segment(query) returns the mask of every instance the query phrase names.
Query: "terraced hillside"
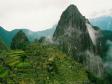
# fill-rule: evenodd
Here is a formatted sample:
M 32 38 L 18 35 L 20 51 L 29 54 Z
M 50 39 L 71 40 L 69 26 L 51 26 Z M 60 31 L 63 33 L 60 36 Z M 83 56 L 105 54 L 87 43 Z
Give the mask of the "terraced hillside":
M 34 43 L 32 43 L 25 51 L 19 50 L 11 50 L 7 52 L 2 52 L 0 55 L 0 80 L 1 84 L 77 84 L 89 83 L 89 81 L 85 70 L 82 66 L 82 65 L 74 61 L 75 60 L 71 58 L 73 57 L 67 56 L 56 48 L 57 47 L 52 46 L 48 46 L 40 44 Z

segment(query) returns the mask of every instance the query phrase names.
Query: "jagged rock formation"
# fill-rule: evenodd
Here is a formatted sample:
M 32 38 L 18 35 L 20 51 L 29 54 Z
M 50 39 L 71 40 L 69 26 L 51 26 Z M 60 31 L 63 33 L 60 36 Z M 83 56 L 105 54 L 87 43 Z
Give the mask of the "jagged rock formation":
M 55 32 L 54 35 L 54 40 L 60 44 L 66 47 L 64 48 L 67 53 L 72 55 L 76 55 L 76 54 L 78 52 L 79 52 L 83 51 L 82 52 L 88 49 L 92 51 L 94 50 L 94 47 L 90 38 L 88 31 L 86 27 L 86 23 L 85 25 L 86 20 L 81 14 L 78 10 L 76 6 L 72 5 L 68 7 L 67 10 L 64 11 L 59 22 Z M 73 53 L 69 52 L 69 51 L 73 50 L 75 51 L 73 52 L 76 52 L 76 53 Z M 72 47 L 73 46 L 75 47 Z
M 94 34 L 95 32 L 88 27 L 92 27 L 92 25 L 90 25 L 89 21 L 83 16 L 82 15 L 79 11 L 76 6 L 72 5 L 70 5 L 63 13 L 58 24 L 55 33 L 54 31 L 53 39 L 55 43 L 56 44 L 60 45 L 63 51 L 72 56 L 78 61 L 85 65 L 85 66 L 87 69 L 89 71 L 95 74 L 96 76 L 101 77 L 103 73 L 103 68 L 102 59 L 97 54 L 98 50 L 97 52 L 95 41 L 96 43 L 95 39 L 96 41 L 96 36 L 94 35 L 93 37 L 92 33 Z
M 17 31 L 17 33 L 12 40 L 11 47 L 11 49 L 24 49 L 27 45 L 29 42 L 28 38 L 27 37 L 24 32 L 20 30 L 18 33 Z

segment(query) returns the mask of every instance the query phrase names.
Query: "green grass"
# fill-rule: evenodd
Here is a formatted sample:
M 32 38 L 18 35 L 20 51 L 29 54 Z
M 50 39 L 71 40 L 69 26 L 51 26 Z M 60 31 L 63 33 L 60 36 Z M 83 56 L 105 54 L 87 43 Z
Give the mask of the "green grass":
M 19 63 L 15 66 L 18 68 L 31 68 L 32 66 L 30 63 L 26 62 L 23 62 Z
M 59 50 L 55 47 L 53 46 L 49 46 L 38 44 L 31 44 L 25 51 L 19 50 L 12 50 L 7 52 L 2 55 L 5 55 L 1 57 L 4 59 L 5 64 L 0 67 L 0 77 L 3 78 L 5 77 L 6 78 L 2 80 L 4 80 L 11 84 L 18 84 L 16 83 L 23 84 L 77 84 L 78 81 L 78 84 L 82 84 L 86 81 L 88 81 L 88 78 L 85 70 L 82 66 L 82 65 L 76 62 L 75 61 L 72 57 L 68 56 Z M 4 70 L 2 66 L 6 66 L 6 65 L 11 68 L 7 69 L 9 70 Z
M 0 66 L 0 78 L 4 78 L 8 76 L 8 70 L 5 70 L 3 66 Z

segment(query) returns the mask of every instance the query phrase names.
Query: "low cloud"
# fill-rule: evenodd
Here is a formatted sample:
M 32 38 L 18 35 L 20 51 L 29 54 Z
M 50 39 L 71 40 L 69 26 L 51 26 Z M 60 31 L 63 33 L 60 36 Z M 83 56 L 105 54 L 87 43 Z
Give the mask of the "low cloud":
M 104 59 L 104 66 L 107 72 L 108 73 L 112 75 L 112 41 L 108 40 L 106 44 L 108 46 L 108 50 Z
M 112 7 L 111 9 L 99 11 L 98 12 L 94 11 L 91 15 L 91 17 L 95 17 L 104 16 L 112 16 Z

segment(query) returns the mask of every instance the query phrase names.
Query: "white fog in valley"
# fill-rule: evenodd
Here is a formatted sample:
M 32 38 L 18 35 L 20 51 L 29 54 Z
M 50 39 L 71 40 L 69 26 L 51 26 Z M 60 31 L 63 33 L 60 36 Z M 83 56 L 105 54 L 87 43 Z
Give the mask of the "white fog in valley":
M 111 15 L 112 13 L 112 4 L 111 6 L 112 0 L 0 0 L 1 5 L 0 6 L 0 26 L 4 27 L 5 29 L 10 31 L 11 30 L 21 28 L 26 28 L 31 30 L 36 31 L 44 30 L 50 28 L 54 25 L 57 24 L 62 13 L 70 4 L 75 4 L 78 8 L 82 14 L 88 18 L 93 18 L 97 16 L 106 15 Z
M 108 40 L 106 43 L 107 46 L 109 47 L 105 57 L 104 63 L 105 61 L 104 66 L 105 68 L 108 73 L 112 74 L 112 41 Z

